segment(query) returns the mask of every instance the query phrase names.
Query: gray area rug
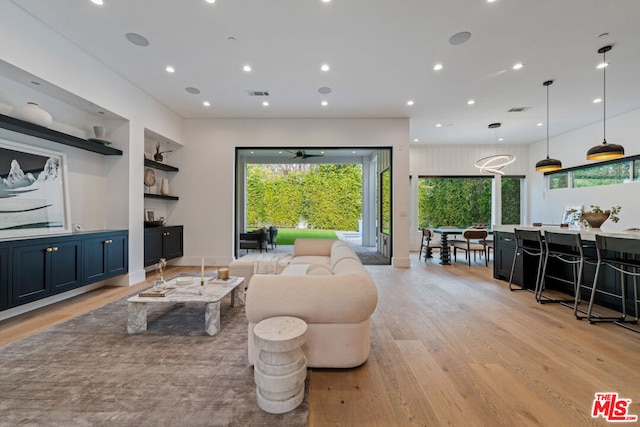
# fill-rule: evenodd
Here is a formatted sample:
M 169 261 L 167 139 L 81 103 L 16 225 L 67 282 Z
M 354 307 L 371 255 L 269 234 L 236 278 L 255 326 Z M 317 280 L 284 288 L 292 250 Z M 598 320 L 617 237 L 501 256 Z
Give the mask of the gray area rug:
M 363 265 L 390 265 L 389 260 L 381 254 L 373 250 L 360 246 L 356 245 L 352 245 L 354 251 L 359 258 Z
M 0 348 L 0 425 L 67 426 L 306 426 L 308 417 L 309 376 L 306 383 L 305 399 L 299 407 L 289 413 L 276 415 L 264 412 L 257 406 L 252 368 L 247 361 L 247 322 L 243 306 L 231 308 L 229 296 L 221 303 L 221 332 L 213 337 L 204 333 L 204 305 L 149 304 L 148 309 L 148 332 L 129 336 L 126 332 L 127 315 L 126 298 L 115 302 L 39 333 Z

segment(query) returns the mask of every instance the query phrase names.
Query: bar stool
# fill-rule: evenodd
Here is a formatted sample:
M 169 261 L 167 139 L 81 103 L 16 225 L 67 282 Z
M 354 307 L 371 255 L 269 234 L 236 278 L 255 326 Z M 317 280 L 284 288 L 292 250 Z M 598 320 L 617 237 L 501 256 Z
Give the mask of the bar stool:
M 542 263 L 545 251 L 543 240 L 540 230 L 533 230 L 515 229 L 516 247 L 511 269 L 509 281 L 509 288 L 511 291 L 522 290 L 530 290 L 523 285 L 519 288 L 513 288 L 512 283 L 517 257 L 521 256 L 525 254 L 539 258 L 536 277 L 535 288 L 536 290 L 541 278 Z
M 629 327 L 624 323 L 638 323 L 639 319 L 638 314 L 638 288 L 637 284 L 638 268 L 640 268 L 640 260 L 636 259 L 636 255 L 640 255 L 640 248 L 636 239 L 607 236 L 596 234 L 597 265 L 588 308 L 586 319 L 591 323 L 604 322 L 613 322 L 628 329 L 640 332 L 639 330 Z M 616 317 L 610 317 L 598 316 L 593 313 L 593 306 L 598 283 L 600 270 L 602 265 L 606 265 L 621 273 L 620 295 L 615 295 L 606 291 L 607 295 L 621 299 L 621 312 L 622 316 Z M 633 304 L 636 317 L 631 320 L 627 320 L 626 293 L 625 276 L 633 276 Z M 586 318 L 582 316 L 577 318 Z
M 573 303 L 574 313 L 580 301 L 584 264 L 587 259 L 584 252 L 584 245 L 579 233 L 565 233 L 551 232 L 547 231 L 544 236 L 545 246 L 545 256 L 541 279 L 535 293 L 537 302 L 542 303 L 560 303 L 566 305 L 566 303 Z M 556 259 L 572 266 L 573 276 L 572 284 L 573 286 L 574 298 L 570 299 L 557 299 L 543 294 L 545 287 L 548 263 L 550 258 Z M 595 256 L 588 259 L 595 261 Z

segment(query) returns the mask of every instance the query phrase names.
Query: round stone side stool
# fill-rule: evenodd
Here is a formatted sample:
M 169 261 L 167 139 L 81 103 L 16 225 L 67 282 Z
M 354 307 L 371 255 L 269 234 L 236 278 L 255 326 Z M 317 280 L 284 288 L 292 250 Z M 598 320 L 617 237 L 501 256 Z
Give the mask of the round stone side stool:
M 254 329 L 254 340 L 259 353 L 254 365 L 254 380 L 257 386 L 257 404 L 264 411 L 275 414 L 285 413 L 294 409 L 301 403 L 304 397 L 306 370 L 306 358 L 301 348 L 305 341 L 305 334 L 308 326 L 303 320 L 293 317 L 282 316 L 266 319 L 258 323 Z

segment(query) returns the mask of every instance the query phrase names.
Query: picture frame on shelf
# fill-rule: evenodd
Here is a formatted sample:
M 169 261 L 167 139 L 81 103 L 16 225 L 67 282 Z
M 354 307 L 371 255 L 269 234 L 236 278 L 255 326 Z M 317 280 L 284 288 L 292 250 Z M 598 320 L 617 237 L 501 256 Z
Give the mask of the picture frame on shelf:
M 155 220 L 155 210 L 151 209 L 146 209 L 145 214 L 145 220 L 149 222 L 154 222 Z
M 0 139 L 0 204 L 2 213 L 0 217 L 0 238 L 6 238 L 41 235 L 71 233 L 69 190 L 68 189 L 67 156 L 63 153 L 12 141 Z
M 583 210 L 583 205 L 572 205 L 570 206 L 565 206 L 563 212 L 562 217 L 561 224 L 576 225 L 580 223 L 579 219 Z

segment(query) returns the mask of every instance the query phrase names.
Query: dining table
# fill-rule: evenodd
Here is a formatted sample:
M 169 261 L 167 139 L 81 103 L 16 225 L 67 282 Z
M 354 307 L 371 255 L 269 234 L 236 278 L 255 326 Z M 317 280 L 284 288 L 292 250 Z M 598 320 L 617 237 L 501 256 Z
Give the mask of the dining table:
M 440 264 L 445 265 L 451 265 L 450 254 L 449 240 L 449 236 L 461 235 L 470 228 L 454 228 L 445 227 L 441 228 L 434 228 L 433 230 L 435 233 L 439 233 L 441 237 L 440 241 L 441 245 L 440 252 Z M 493 234 L 491 230 L 487 230 L 489 234 Z

